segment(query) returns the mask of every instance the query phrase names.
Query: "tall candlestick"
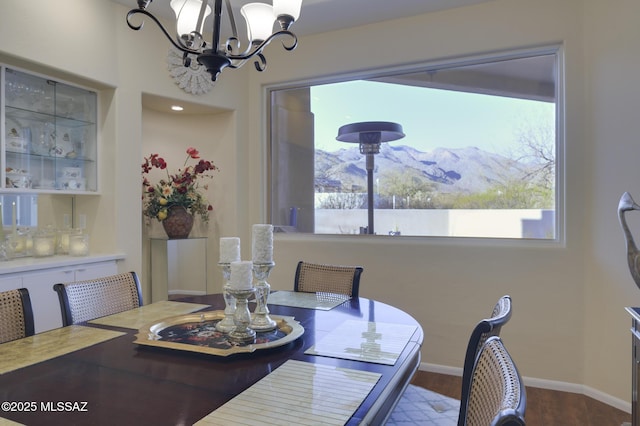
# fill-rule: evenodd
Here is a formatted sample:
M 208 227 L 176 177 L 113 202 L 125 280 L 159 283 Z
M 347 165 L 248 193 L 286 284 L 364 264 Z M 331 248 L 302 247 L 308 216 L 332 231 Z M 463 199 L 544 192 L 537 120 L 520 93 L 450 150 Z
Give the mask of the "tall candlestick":
M 249 261 L 236 261 L 231 263 L 231 276 L 230 285 L 232 289 L 237 290 L 245 290 L 252 289 L 253 285 L 252 281 L 253 275 L 252 268 L 253 270 L 253 262 Z
M 254 224 L 252 230 L 252 259 L 254 263 L 264 264 L 273 262 L 273 226 L 269 224 Z
M 229 263 L 241 260 L 240 251 L 240 239 L 236 237 L 224 237 L 220 239 L 220 263 Z
M 12 233 L 13 235 L 17 235 L 17 219 L 16 204 L 14 201 L 12 204 Z

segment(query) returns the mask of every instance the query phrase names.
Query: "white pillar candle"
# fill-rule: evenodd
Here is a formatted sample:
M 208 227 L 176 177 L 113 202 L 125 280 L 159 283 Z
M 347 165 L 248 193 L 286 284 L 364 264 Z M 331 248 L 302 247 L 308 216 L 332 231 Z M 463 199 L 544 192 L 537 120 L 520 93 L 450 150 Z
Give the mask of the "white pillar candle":
M 230 284 L 231 288 L 238 290 L 245 290 L 253 288 L 252 282 L 253 276 L 252 270 L 253 266 L 253 262 L 249 261 L 236 261 L 231 263 L 230 267 L 231 269 Z
M 240 251 L 240 239 L 236 237 L 224 237 L 220 239 L 220 263 L 229 263 L 241 260 Z
M 254 224 L 252 230 L 252 261 L 259 264 L 270 263 L 273 261 L 273 226 L 269 224 Z
M 13 235 L 17 235 L 17 211 L 16 204 L 14 201 L 12 204 L 12 233 Z

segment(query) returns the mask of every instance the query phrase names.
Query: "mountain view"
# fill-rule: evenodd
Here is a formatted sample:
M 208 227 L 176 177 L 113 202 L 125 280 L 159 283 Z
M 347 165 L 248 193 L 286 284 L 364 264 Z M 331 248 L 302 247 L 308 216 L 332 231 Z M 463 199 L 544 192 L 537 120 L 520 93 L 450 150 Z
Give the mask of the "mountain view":
M 428 152 L 423 152 L 411 147 L 403 145 L 381 144 L 380 154 L 375 154 L 375 163 L 374 178 L 382 180 L 389 176 L 398 175 L 410 176 L 433 184 L 438 191 L 452 193 L 461 192 L 468 193 L 481 192 L 498 183 L 503 183 L 512 179 L 519 179 L 530 170 L 529 166 L 501 155 L 484 151 L 476 147 L 469 147 L 458 149 L 438 148 Z M 316 150 L 315 167 L 315 178 L 316 192 L 349 192 L 367 188 L 366 156 L 359 153 L 359 148 L 356 146 L 332 152 Z

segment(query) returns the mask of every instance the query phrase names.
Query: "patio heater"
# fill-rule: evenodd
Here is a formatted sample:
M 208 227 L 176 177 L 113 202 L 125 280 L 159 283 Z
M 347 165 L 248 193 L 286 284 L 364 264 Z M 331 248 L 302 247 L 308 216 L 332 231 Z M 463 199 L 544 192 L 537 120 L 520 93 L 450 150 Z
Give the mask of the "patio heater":
M 374 192 L 373 185 L 374 155 L 379 153 L 382 142 L 387 142 L 400 139 L 405 136 L 401 125 L 393 122 L 376 122 L 361 122 L 344 125 L 339 128 L 336 140 L 343 142 L 354 143 L 358 143 L 359 147 L 360 153 L 366 155 L 367 187 L 368 226 L 367 231 L 368 234 L 374 234 Z

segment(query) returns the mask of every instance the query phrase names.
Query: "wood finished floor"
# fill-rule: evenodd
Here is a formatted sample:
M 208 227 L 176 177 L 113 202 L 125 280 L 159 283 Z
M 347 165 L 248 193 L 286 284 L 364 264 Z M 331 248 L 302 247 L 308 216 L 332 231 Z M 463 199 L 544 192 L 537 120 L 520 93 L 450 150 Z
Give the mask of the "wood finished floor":
M 612 407 L 589 397 L 579 394 L 527 387 L 527 399 L 526 418 L 527 426 L 620 426 L 625 422 L 631 422 L 630 414 Z M 422 371 L 418 371 L 414 377 L 412 383 L 451 397 L 460 399 L 461 377 Z

